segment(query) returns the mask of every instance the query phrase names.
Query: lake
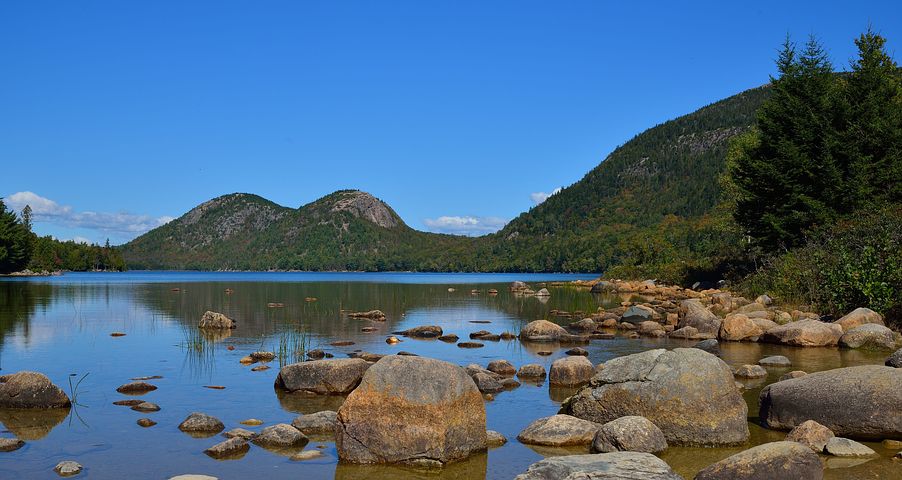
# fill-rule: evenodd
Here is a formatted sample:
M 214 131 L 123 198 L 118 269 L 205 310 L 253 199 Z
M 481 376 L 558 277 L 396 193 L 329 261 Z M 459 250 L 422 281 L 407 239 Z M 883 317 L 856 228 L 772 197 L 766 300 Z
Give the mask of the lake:
M 585 288 L 549 285 L 550 298 L 513 296 L 506 287 L 516 279 L 536 286 L 544 282 L 590 279 L 595 275 L 528 274 L 313 273 L 291 272 L 267 273 L 131 272 L 123 273 L 71 273 L 58 277 L 0 278 L 0 375 L 31 369 L 45 374 L 74 398 L 73 409 L 49 414 L 0 411 L 5 436 L 16 435 L 28 443 L 18 451 L 0 454 L 0 478 L 58 478 L 52 468 L 62 460 L 76 460 L 86 468 L 77 478 L 108 479 L 135 478 L 163 479 L 186 473 L 208 474 L 224 479 L 256 477 L 330 479 L 399 478 L 512 478 L 543 457 L 583 451 L 529 447 L 516 441 L 517 434 L 535 419 L 557 413 L 560 403 L 574 391 L 527 383 L 486 402 L 488 428 L 503 433 L 510 442 L 432 475 L 394 467 L 338 465 L 334 442 L 312 441 L 305 449 L 322 449 L 324 456 L 303 462 L 254 446 L 241 460 L 209 459 L 202 451 L 223 438 L 195 438 L 178 430 L 177 425 L 192 411 L 218 416 L 229 429 L 241 427 L 240 420 L 257 417 L 267 424 L 289 423 L 299 414 L 339 408 L 341 397 L 313 398 L 279 394 L 272 388 L 280 364 L 300 360 L 286 350 L 267 370 L 255 372 L 238 360 L 253 351 L 279 351 L 288 339 L 344 357 L 356 350 L 384 354 L 406 351 L 464 365 L 504 358 L 516 365 L 539 363 L 548 368 L 566 349 L 539 356 L 544 347 L 527 346 L 518 341 L 485 342 L 485 348 L 464 349 L 439 341 L 407 338 L 393 346 L 384 341 L 392 331 L 434 324 L 465 339 L 473 331 L 516 332 L 529 321 L 544 318 L 565 325 L 580 318 L 554 317 L 552 310 L 594 312 L 599 307 L 614 307 L 630 296 L 590 294 Z M 731 367 L 754 362 L 767 355 L 785 355 L 793 361 L 793 368 L 810 372 L 860 364 L 882 364 L 885 354 L 827 348 L 805 349 L 753 343 L 722 344 L 722 357 Z M 827 463 L 827 478 L 892 478 L 900 469 L 880 443 L 867 443 L 882 456 L 869 461 L 832 458 Z M 629 339 L 619 336 L 611 340 L 594 340 L 586 348 L 593 363 L 653 348 L 691 346 L 694 342 L 651 338 Z M 687 479 L 710 464 L 745 448 L 670 448 L 660 456 Z M 139 397 L 161 405 L 160 412 L 140 413 L 112 403 L 129 397 L 114 390 L 132 378 L 155 375 L 158 389 Z M 768 378 L 750 382 L 744 396 L 749 404 L 752 445 L 782 439 L 785 433 L 764 430 L 755 424 L 759 388 L 777 379 L 786 370 L 770 369 Z M 196 325 L 206 310 L 222 312 L 238 321 L 238 328 L 221 336 L 202 336 Z M 379 309 L 388 317 L 383 324 L 349 318 L 345 312 Z M 135 423 L 140 417 L 150 417 L 159 424 L 145 429 Z M 355 342 L 347 346 L 330 346 L 335 341 Z M 360 331 L 373 324 L 376 332 Z

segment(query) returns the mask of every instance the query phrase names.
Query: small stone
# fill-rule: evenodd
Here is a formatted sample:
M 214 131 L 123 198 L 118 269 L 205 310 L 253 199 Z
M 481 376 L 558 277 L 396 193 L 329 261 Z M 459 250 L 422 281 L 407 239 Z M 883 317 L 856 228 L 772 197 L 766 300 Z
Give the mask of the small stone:
M 480 348 L 484 347 L 484 343 L 474 342 L 461 342 L 456 345 L 460 348 L 465 348 L 469 349 Z
M 257 372 L 258 371 L 262 371 L 269 370 L 271 367 L 267 365 L 259 365 L 252 368 L 251 367 L 251 371 Z
M 767 372 L 762 366 L 758 365 L 744 365 L 736 369 L 735 376 L 742 378 L 762 378 L 767 376 Z
M 496 448 L 501 446 L 507 443 L 507 438 L 499 432 L 491 430 L 487 430 L 486 435 L 486 443 L 487 447 L 492 448 Z
M 215 417 L 197 412 L 192 412 L 178 427 L 180 431 L 187 432 L 210 433 L 216 433 L 221 432 L 224 428 L 223 423 Z
M 876 455 L 875 451 L 864 445 L 846 438 L 836 437 L 832 437 L 826 444 L 824 451 L 830 455 L 846 457 L 859 457 Z
M 263 424 L 264 423 L 262 420 L 251 418 L 252 419 L 248 419 L 238 422 L 241 424 L 251 426 L 258 426 Z
M 120 393 L 131 394 L 140 394 L 155 390 L 158 388 L 151 384 L 144 382 L 129 382 L 131 383 L 124 384 L 118 387 L 116 391 Z
M 493 360 L 488 364 L 487 369 L 491 372 L 506 376 L 512 376 L 516 374 L 517 370 L 509 361 L 505 360 Z
M 592 452 L 605 453 L 619 451 L 627 451 L 651 453 L 663 452 L 668 446 L 665 436 L 661 430 L 645 417 L 639 416 L 624 416 L 602 425 L 596 433 L 592 443 Z
M 219 385 L 204 385 L 203 388 L 206 388 L 216 390 L 223 390 L 227 387 Z
M 256 362 L 266 362 L 274 360 L 276 357 L 275 353 L 266 351 L 258 351 L 256 352 L 252 352 L 249 356 Z
M 142 400 L 132 399 L 134 400 L 124 400 L 114 401 L 113 404 L 119 406 L 135 406 L 145 402 Z
M 452 334 L 446 334 L 448 335 L 443 335 L 439 337 L 438 336 L 438 340 L 448 343 L 456 343 L 459 339 L 458 335 Z
M 238 437 L 234 437 L 212 446 L 204 451 L 205 454 L 213 458 L 239 457 L 249 450 L 249 445 L 246 439 Z
M 538 364 L 527 364 L 520 367 L 519 371 L 517 372 L 517 376 L 522 379 L 544 379 L 546 376 L 546 370 L 542 365 Z
M 513 378 L 506 378 L 500 381 L 501 385 L 505 390 L 508 390 L 516 388 L 520 386 L 522 384 Z
M 255 363 L 255 362 L 252 357 L 248 356 L 246 356 L 239 359 L 239 362 L 242 364 L 250 364 Z
M 151 427 L 157 424 L 158 423 L 148 418 L 142 418 L 138 420 L 137 419 L 137 424 L 142 427 Z
M 59 463 L 55 466 L 54 471 L 59 475 L 65 477 L 76 475 L 81 472 L 83 468 L 81 464 L 71 460 L 69 461 L 63 461 Z
M 807 375 L 807 372 L 806 372 L 799 370 L 795 370 L 797 371 L 792 371 L 785 374 L 781 376 L 778 380 L 778 381 L 782 381 L 801 377 Z
M 143 412 L 155 412 L 160 410 L 160 408 L 157 404 L 150 402 L 142 402 L 138 404 L 131 407 L 131 409 L 136 411 Z
M 390 337 L 386 338 L 386 343 L 389 344 L 396 344 L 401 342 L 402 341 L 395 336 L 388 336 Z
M 570 349 L 565 352 L 567 355 L 576 356 L 588 356 L 588 351 L 585 349 L 581 347 L 575 347 L 571 349 Z
M 588 445 L 592 443 L 596 433 L 602 425 L 568 415 L 558 414 L 548 417 L 541 418 L 533 422 L 520 433 L 517 438 L 521 443 L 533 445 L 560 446 Z
M 334 435 L 334 431 L 337 419 L 337 412 L 333 411 L 323 411 L 299 416 L 291 422 L 291 425 L 305 435 Z
M 572 356 L 559 359 L 553 362 L 549 372 L 549 380 L 552 385 L 575 387 L 589 382 L 594 373 L 594 366 L 585 356 Z
M 758 361 L 758 365 L 766 366 L 779 367 L 791 367 L 791 361 L 787 357 L 778 355 L 776 356 L 771 356 L 763 358 Z
M 291 460 L 296 461 L 301 461 L 314 459 L 323 456 L 323 453 L 319 450 L 305 450 L 295 454 L 290 457 Z
M 110 335 L 112 337 L 120 337 L 125 336 L 127 335 L 123 332 L 111 332 Z
M 19 439 L 15 438 L 0 438 L 0 452 L 9 452 L 14 451 L 20 448 L 25 445 L 25 442 Z

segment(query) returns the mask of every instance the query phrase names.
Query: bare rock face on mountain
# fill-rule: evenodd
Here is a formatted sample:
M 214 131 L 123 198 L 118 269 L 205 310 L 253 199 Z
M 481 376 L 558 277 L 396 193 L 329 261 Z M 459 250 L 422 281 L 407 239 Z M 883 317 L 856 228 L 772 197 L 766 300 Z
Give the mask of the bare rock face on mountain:
M 401 224 L 397 215 L 384 203 L 370 194 L 365 192 L 353 190 L 340 192 L 340 198 L 332 205 L 331 212 L 337 212 L 346 211 L 359 218 L 367 220 L 383 228 L 395 228 Z
M 408 463 L 431 466 L 439 466 L 486 450 L 486 416 L 483 398 L 473 381 L 463 368 L 449 363 L 424 357 L 391 355 L 384 357 L 367 370 L 360 384 L 350 395 L 337 412 L 336 445 L 340 460 L 353 463 Z

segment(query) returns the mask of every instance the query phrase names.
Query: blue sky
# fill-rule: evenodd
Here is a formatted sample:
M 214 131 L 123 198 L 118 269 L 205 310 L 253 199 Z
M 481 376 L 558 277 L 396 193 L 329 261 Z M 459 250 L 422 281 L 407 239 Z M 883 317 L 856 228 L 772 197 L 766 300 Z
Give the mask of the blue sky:
M 575 182 L 616 147 L 644 129 L 767 81 L 777 48 L 787 32 L 801 42 L 812 32 L 826 45 L 836 65 L 844 68 L 854 53 L 853 38 L 872 22 L 897 52 L 902 38 L 902 6 L 897 2 L 619 2 L 587 1 L 542 2 L 516 1 L 67 2 L 11 1 L 0 4 L 0 193 L 12 205 L 28 202 L 40 213 L 35 230 L 44 235 L 120 243 L 185 212 L 205 200 L 231 192 L 254 192 L 283 205 L 298 207 L 340 188 L 361 188 L 386 201 L 415 229 L 476 234 L 489 232 L 536 204 L 546 194 Z

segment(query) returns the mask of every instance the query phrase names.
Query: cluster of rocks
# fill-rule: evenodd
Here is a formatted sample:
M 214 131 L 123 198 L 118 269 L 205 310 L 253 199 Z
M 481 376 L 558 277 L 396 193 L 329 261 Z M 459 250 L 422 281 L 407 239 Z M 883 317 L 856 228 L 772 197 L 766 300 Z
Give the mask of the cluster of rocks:
M 509 286 L 509 290 L 516 296 L 532 296 L 546 298 L 552 296 L 548 289 L 543 287 L 537 291 L 533 290 L 530 286 L 523 282 L 519 281 L 515 281 Z

